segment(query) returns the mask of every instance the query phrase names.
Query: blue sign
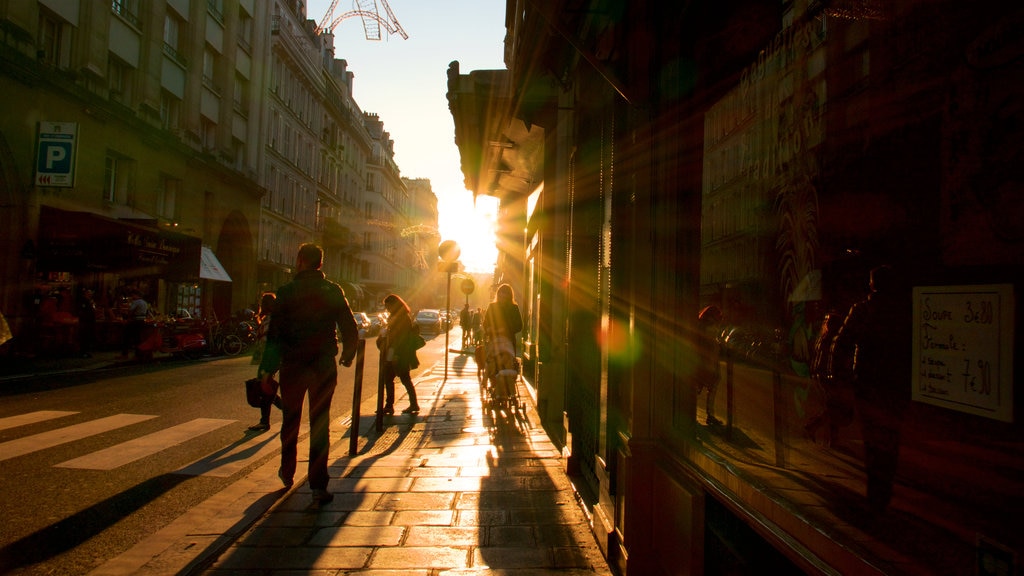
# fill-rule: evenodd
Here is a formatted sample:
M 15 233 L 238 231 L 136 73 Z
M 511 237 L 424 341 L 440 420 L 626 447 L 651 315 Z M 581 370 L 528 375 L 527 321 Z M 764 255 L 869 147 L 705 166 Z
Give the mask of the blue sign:
M 39 127 L 35 182 L 37 186 L 74 187 L 77 127 L 77 123 L 40 122 Z

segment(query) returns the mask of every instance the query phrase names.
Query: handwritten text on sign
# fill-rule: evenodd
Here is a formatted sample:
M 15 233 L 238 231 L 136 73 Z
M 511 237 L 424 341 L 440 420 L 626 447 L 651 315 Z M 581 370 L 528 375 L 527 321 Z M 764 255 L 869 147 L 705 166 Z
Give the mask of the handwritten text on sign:
M 913 400 L 1008 422 L 1013 422 L 1013 363 L 1012 359 L 1014 304 L 1012 284 L 980 285 L 915 287 L 913 295 L 914 329 L 914 345 Z

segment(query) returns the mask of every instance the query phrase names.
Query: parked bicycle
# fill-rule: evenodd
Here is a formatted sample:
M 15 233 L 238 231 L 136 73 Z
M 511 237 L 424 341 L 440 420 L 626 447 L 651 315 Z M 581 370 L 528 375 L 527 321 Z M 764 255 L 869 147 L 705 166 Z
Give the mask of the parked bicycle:
M 229 356 L 235 356 L 239 354 L 246 348 L 246 344 L 241 336 L 231 329 L 232 323 L 213 323 L 210 328 L 209 348 L 212 354 L 221 354 Z

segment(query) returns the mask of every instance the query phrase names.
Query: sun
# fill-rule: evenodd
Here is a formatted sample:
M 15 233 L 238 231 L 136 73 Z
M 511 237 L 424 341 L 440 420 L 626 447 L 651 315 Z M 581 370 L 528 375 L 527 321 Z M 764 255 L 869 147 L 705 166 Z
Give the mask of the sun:
M 441 241 L 452 240 L 456 242 L 461 250 L 460 260 L 468 273 L 486 273 L 493 272 L 497 256 L 496 237 L 497 209 L 497 199 L 485 196 L 479 196 L 474 200 L 469 191 L 459 195 L 448 194 L 438 197 L 439 225 Z

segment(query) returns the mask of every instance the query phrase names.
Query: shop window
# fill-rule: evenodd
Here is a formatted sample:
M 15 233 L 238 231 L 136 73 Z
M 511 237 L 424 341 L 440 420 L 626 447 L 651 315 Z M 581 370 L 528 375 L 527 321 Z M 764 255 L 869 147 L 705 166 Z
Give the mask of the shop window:
M 104 194 L 104 200 L 108 203 L 112 204 L 129 205 L 133 202 L 134 190 L 135 161 L 125 156 L 112 152 L 108 152 L 105 161 L 103 190 Z

